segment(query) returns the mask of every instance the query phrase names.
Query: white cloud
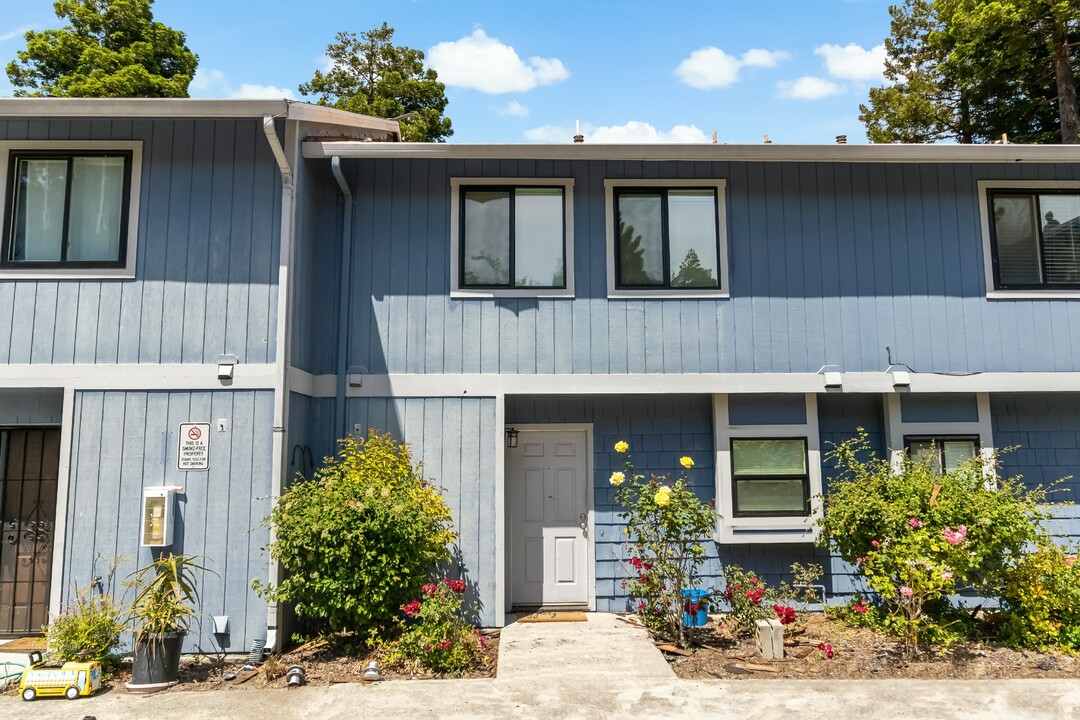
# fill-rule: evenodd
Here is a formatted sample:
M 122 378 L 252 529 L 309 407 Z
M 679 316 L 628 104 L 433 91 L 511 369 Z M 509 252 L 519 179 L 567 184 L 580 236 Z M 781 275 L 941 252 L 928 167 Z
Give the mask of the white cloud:
M 229 97 L 241 99 L 279 99 L 284 98 L 291 99 L 295 99 L 293 92 L 287 88 L 283 88 L 271 85 L 264 85 L 243 83 L 238 89 L 230 91 Z
M 708 142 L 708 138 L 702 130 L 692 125 L 676 125 L 667 131 L 659 130 L 650 123 L 638 121 L 629 121 L 622 125 L 594 127 L 588 124 L 582 124 L 581 130 L 586 142 L 605 144 L 669 143 L 701 143 Z M 572 142 L 575 128 L 551 125 L 526 130 L 524 136 L 527 140 L 544 143 L 561 143 Z
M 28 32 L 37 28 L 33 25 L 23 25 L 12 30 L 0 33 L 0 42 L 5 42 L 14 39 L 23 37 Z
M 841 90 L 840 86 L 826 79 L 810 76 L 805 76 L 793 81 L 781 81 L 777 83 L 777 96 L 781 98 L 807 100 L 817 100 L 837 94 Z
M 198 70 L 189 87 L 196 94 L 201 97 L 222 97 L 242 99 L 295 99 L 295 95 L 290 89 L 269 85 L 264 85 L 249 83 L 242 83 L 236 88 L 230 83 L 225 73 L 217 69 Z
M 498 110 L 498 114 L 503 115 L 507 115 L 517 117 L 526 117 L 529 113 L 529 109 L 518 101 L 514 100 L 509 102 L 506 106 Z
M 547 85 L 562 81 L 569 77 L 569 73 L 560 60 L 555 58 L 530 57 L 526 64 L 513 47 L 487 35 L 484 30 L 478 28 L 470 35 L 457 40 L 438 43 L 428 51 L 428 64 L 439 74 L 439 80 L 447 85 L 474 89 L 490 94 L 527 91 L 541 85 Z
M 710 89 L 726 87 L 739 81 L 739 70 L 743 67 L 773 67 L 791 57 L 789 53 L 777 50 L 773 51 L 757 48 L 748 50 L 739 58 L 729 54 L 718 48 L 710 46 L 693 52 L 677 66 L 674 73 L 683 83 L 689 86 L 702 89 Z
M 853 42 L 845 46 L 826 44 L 817 47 L 813 53 L 824 58 L 827 71 L 833 78 L 856 81 L 881 81 L 886 54 L 885 46 L 881 44 L 867 50 Z
M 770 51 L 764 49 L 757 48 L 749 50 L 742 55 L 742 63 L 744 66 L 772 68 L 784 61 L 788 60 L 792 57 L 789 52 L 778 50 Z

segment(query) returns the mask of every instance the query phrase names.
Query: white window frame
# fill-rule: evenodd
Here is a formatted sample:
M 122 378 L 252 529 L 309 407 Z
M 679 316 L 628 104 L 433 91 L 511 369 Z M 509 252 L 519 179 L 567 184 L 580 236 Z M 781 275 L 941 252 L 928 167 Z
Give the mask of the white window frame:
M 998 290 L 995 286 L 988 191 L 993 190 L 1076 190 L 1080 194 L 1080 181 L 1070 180 L 979 180 L 977 184 L 978 200 L 980 216 L 985 277 L 988 299 L 999 299 L 1080 298 L 1080 291 L 1073 289 L 1054 290 L 1050 289 Z
M 897 393 L 885 393 L 884 398 L 885 418 L 885 431 L 890 462 L 894 472 L 901 472 L 906 443 L 904 437 L 913 436 L 945 437 L 952 436 L 965 436 L 978 437 L 980 455 L 986 464 L 985 471 L 988 485 L 992 485 L 996 479 L 995 469 L 992 462 L 994 451 L 991 410 L 989 393 L 976 393 L 977 420 L 957 422 L 940 421 L 936 422 L 904 422 L 902 416 L 901 396 Z
M 605 179 L 605 224 L 607 275 L 607 293 L 609 298 L 632 299 L 725 299 L 730 297 L 726 201 L 726 179 Z M 614 214 L 615 210 L 614 199 L 615 190 L 624 188 L 708 188 L 716 190 L 718 230 L 718 265 L 717 269 L 719 288 L 661 288 L 653 289 L 637 288 L 621 289 L 616 287 L 615 251 L 617 240 Z
M 570 178 L 483 178 L 455 177 L 450 179 L 450 248 L 451 298 L 574 298 L 574 267 L 573 196 L 574 180 Z M 564 223 L 565 231 L 564 266 L 565 288 L 480 288 L 462 287 L 460 275 L 461 227 L 461 187 L 492 186 L 533 187 L 562 187 L 564 192 Z
M 817 520 L 821 517 L 822 468 L 816 394 L 804 394 L 806 416 L 804 424 L 732 425 L 729 420 L 728 394 L 713 395 L 713 412 L 716 461 L 716 492 L 718 513 L 717 542 L 725 544 L 794 543 L 813 542 L 818 534 Z M 806 438 L 810 501 L 810 513 L 805 517 L 734 517 L 731 439 L 776 438 L 780 437 Z
M 10 191 L 8 184 L 10 177 L 9 161 L 12 151 L 31 150 L 68 152 L 76 154 L 80 151 L 95 152 L 117 150 L 131 152 L 131 172 L 127 223 L 126 254 L 123 267 L 111 268 L 65 268 L 61 267 L 39 268 L 0 267 L 0 279 L 57 279 L 134 279 L 136 272 L 137 249 L 139 233 L 139 217 L 142 177 L 142 141 L 77 141 L 20 140 L 16 141 L 0 141 L 0 200 L 6 205 Z M 3 227 L 2 233 L 10 232 L 10 227 Z

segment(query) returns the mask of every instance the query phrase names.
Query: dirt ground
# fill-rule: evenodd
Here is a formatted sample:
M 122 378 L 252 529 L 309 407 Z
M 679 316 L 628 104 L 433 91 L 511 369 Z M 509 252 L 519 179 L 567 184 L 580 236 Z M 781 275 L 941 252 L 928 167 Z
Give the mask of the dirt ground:
M 821 615 L 812 615 L 802 631 L 785 642 L 785 659 L 776 661 L 762 660 L 751 640 L 734 641 L 720 618 L 711 618 L 708 626 L 698 629 L 699 647 L 688 657 L 668 655 L 674 672 L 679 678 L 696 679 L 782 678 L 833 679 L 911 678 L 931 679 L 1080 678 L 1080 658 L 1072 655 L 1018 651 L 985 643 L 967 642 L 956 644 L 944 653 L 938 650 L 925 651 L 913 660 L 905 660 L 899 653 L 896 639 L 865 628 L 854 628 Z M 818 646 L 827 642 L 834 652 L 831 660 Z

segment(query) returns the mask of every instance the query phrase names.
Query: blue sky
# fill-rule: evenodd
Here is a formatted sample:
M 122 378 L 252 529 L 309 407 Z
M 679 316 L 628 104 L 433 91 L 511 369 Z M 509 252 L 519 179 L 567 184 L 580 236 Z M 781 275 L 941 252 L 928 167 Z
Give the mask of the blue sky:
M 848 134 L 850 142 L 865 142 L 865 133 L 856 116 L 870 86 L 881 81 L 882 43 L 889 30 L 888 0 L 717 0 L 698 2 L 622 0 L 618 2 L 387 0 L 377 3 L 329 0 L 239 2 L 196 0 L 157 0 L 154 17 L 185 32 L 201 63 L 190 93 L 197 97 L 300 97 L 296 89 L 325 61 L 325 48 L 338 30 L 361 32 L 386 21 L 398 30 L 394 42 L 424 50 L 446 86 L 455 142 L 568 142 L 578 121 L 589 142 L 696 142 L 709 140 L 715 130 L 720 142 L 760 142 L 766 133 L 775 143 L 831 143 L 836 134 Z M 60 25 L 48 0 L 0 0 L 0 58 L 5 66 L 23 46 L 22 32 Z M 6 76 L 0 78 L 0 95 L 12 94 Z

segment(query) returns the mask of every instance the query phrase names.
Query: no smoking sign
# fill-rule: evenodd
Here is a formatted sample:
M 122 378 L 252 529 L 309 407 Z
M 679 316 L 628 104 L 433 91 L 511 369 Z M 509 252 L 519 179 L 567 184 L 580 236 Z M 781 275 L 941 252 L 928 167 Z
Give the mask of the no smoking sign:
M 179 439 L 177 459 L 177 468 L 182 471 L 204 471 L 209 469 L 209 457 L 210 423 L 181 423 L 178 435 Z

